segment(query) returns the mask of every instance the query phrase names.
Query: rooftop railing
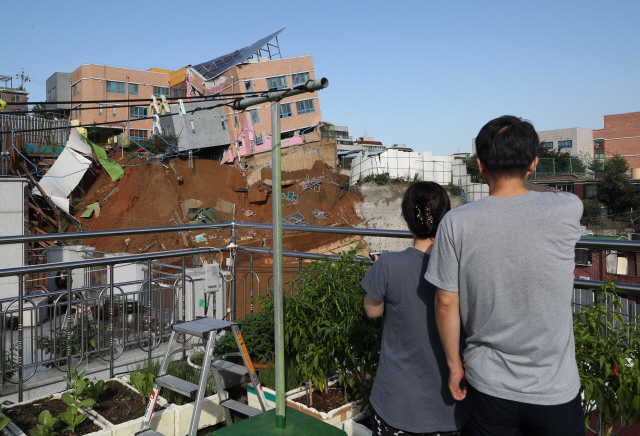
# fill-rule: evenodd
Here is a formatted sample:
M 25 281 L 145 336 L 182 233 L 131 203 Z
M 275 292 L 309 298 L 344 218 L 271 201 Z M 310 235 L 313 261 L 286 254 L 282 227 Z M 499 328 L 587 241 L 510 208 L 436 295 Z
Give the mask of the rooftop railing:
M 0 326 L 2 337 L 0 344 L 0 379 L 3 395 L 12 395 L 20 402 L 35 392 L 42 393 L 42 388 L 60 390 L 63 382 L 62 375 L 69 375 L 72 368 L 82 365 L 94 377 L 112 377 L 120 373 L 130 372 L 135 364 L 159 357 L 164 351 L 172 322 L 192 320 L 196 315 L 196 281 L 193 268 L 187 268 L 188 260 L 197 255 L 210 264 L 214 261 L 225 271 L 220 273 L 221 287 L 215 295 L 205 292 L 199 302 L 209 314 L 234 320 L 260 309 L 253 302 L 263 293 L 268 292 L 272 279 L 269 249 L 236 245 L 236 234 L 239 229 L 271 230 L 271 224 L 231 222 L 227 223 L 94 231 L 90 232 L 0 237 L 0 245 L 60 240 L 68 240 L 221 229 L 231 229 L 230 243 L 226 246 L 113 256 L 88 249 L 88 258 L 69 262 L 47 263 L 0 269 L 0 278 L 15 278 L 16 296 L 0 300 Z M 284 225 L 282 231 L 402 238 L 413 238 L 409 231 L 377 229 Z M 334 255 L 292 251 L 284 251 L 285 263 L 284 274 L 290 285 L 284 290 L 293 294 L 305 261 L 323 258 L 337 259 Z M 640 251 L 640 241 L 581 239 L 576 248 Z M 41 284 L 44 276 L 66 271 L 66 277 L 74 277 L 74 270 L 80 270 L 81 286 L 68 279 L 66 289 L 49 290 Z M 600 281 L 575 279 L 574 303 L 588 305 L 589 299 L 582 290 L 600 287 Z M 140 279 L 116 279 L 121 269 L 136 264 L 145 277 Z M 619 283 L 616 287 L 623 294 L 640 295 L 640 285 Z M 38 286 L 29 286 L 28 277 L 38 277 Z M 371 262 L 368 258 L 361 257 L 358 261 Z M 635 307 L 628 314 L 636 314 Z

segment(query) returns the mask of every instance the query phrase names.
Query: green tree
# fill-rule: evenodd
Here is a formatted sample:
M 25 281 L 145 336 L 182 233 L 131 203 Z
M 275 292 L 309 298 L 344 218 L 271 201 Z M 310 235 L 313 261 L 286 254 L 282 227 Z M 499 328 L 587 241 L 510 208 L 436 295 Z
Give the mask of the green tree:
M 629 167 L 627 161 L 621 156 L 615 155 L 605 161 L 604 167 L 608 172 L 601 182 L 598 192 L 598 199 L 609 207 L 613 213 L 618 214 L 627 212 L 631 209 L 637 209 L 640 205 L 640 188 L 632 184 L 626 174 Z
M 467 174 L 471 176 L 471 181 L 474 183 L 486 183 L 486 182 L 480 171 L 477 161 L 477 154 L 473 154 L 473 155 L 463 160 L 466 166 Z
M 583 203 L 583 214 L 581 220 L 581 225 L 590 226 L 596 224 L 600 217 L 601 211 L 601 203 L 594 199 L 586 199 L 582 201 Z
M 629 165 L 626 159 L 619 155 L 616 154 L 611 157 L 605 160 L 604 165 L 604 170 L 617 173 L 626 173 L 629 169 Z

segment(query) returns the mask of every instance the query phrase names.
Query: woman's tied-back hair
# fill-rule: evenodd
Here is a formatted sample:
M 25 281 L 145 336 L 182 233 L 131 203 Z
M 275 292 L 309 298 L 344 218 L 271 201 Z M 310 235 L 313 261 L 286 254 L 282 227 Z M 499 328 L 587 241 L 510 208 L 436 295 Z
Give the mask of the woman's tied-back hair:
M 421 239 L 435 237 L 438 226 L 444 216 L 451 208 L 448 194 L 442 186 L 434 182 L 421 181 L 411 184 L 404 194 L 401 208 L 403 217 L 409 229 L 416 238 Z

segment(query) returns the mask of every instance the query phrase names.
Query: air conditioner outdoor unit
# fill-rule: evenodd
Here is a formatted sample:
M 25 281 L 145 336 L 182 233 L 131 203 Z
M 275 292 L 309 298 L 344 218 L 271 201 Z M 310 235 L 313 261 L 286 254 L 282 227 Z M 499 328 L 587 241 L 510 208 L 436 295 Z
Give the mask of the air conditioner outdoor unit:
M 640 240 L 640 233 L 628 233 L 628 239 L 631 240 Z

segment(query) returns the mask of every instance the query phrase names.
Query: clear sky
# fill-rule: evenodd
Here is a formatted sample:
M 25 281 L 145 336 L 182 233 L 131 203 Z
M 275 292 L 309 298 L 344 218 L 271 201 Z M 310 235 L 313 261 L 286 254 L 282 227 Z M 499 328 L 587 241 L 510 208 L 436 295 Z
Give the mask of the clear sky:
M 471 151 L 471 140 L 486 121 L 507 113 L 530 119 L 539 131 L 571 127 L 603 128 L 603 115 L 640 111 L 640 1 L 348 1 L 211 1 L 199 0 L 167 1 L 111 0 L 107 1 L 23 0 L 2 3 L 3 46 L 0 64 L 0 75 L 16 75 L 22 68 L 34 80 L 27 84 L 31 101 L 45 100 L 45 80 L 56 71 L 72 71 L 85 62 L 144 69 L 153 67 L 177 69 L 186 64 L 196 64 L 243 47 L 286 26 L 279 39 L 283 57 L 312 54 L 317 77 L 328 77 L 331 86 L 319 94 L 323 120 L 349 127 L 351 136 L 362 136 L 364 131 L 387 146 L 401 142 L 417 151 L 430 151 L 437 155 Z

